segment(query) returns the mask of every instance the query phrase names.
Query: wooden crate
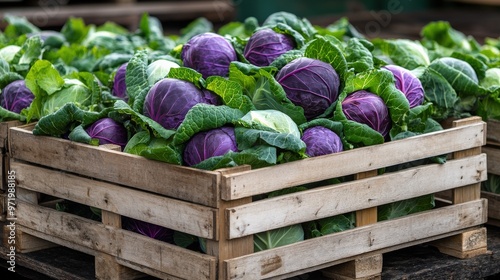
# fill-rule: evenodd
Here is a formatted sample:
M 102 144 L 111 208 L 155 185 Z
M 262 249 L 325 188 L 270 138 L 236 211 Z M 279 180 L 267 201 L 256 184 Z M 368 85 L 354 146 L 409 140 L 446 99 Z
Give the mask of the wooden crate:
M 487 123 L 487 144 L 484 148 L 484 151 L 487 155 L 487 159 L 488 173 L 498 175 L 500 175 L 500 121 L 494 120 L 489 120 Z M 500 194 L 491 193 L 491 192 L 482 191 L 481 196 L 484 198 L 488 199 L 488 223 L 496 226 L 500 226 Z
M 8 172 L 10 168 L 9 163 L 9 159 L 7 155 L 8 151 L 8 132 L 10 127 L 18 126 L 24 124 L 19 121 L 6 121 L 4 122 L 0 122 L 0 184 L 0 221 L 5 221 L 7 213 L 6 212 L 8 203 L 7 182 L 7 178 Z
M 169 279 L 252 279 L 285 278 L 323 269 L 325 277 L 340 279 L 379 279 L 382 266 L 382 254 L 409 246 L 430 242 L 443 252 L 461 258 L 487 253 L 486 239 L 487 201 L 480 198 L 480 182 L 486 180 L 486 156 L 480 149 L 486 142 L 486 124 L 476 117 L 453 122 L 454 126 L 441 131 L 369 147 L 252 170 L 246 166 L 210 171 L 166 164 L 102 147 L 96 147 L 50 137 L 34 136 L 29 126 L 10 128 L 10 153 L 16 174 L 18 193 L 17 226 L 19 238 L 36 237 L 95 256 L 97 278 L 124 279 L 132 278 L 138 272 Z M 253 252 L 253 234 L 286 226 L 356 211 L 356 228 L 260 252 Z M 120 216 L 126 216 L 150 222 L 207 239 L 205 254 L 182 248 L 121 229 Z M 452 190 L 453 200 L 442 202 L 439 208 L 377 223 L 377 207 L 391 202 Z M 37 197 L 40 193 L 103 209 L 103 223 L 40 206 Z M 252 201 L 252 197 L 297 185 L 353 175 L 356 180 L 262 200 Z M 445 164 L 428 164 L 377 176 L 377 169 L 449 153 L 450 158 Z M 17 250 L 21 253 L 33 250 L 19 239 Z

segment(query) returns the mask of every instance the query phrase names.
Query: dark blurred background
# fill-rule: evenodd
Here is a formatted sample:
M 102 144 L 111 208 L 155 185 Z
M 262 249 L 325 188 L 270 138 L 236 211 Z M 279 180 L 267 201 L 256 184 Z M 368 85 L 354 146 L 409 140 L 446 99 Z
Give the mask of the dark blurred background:
M 84 18 L 86 22 L 99 24 L 108 21 L 114 21 L 132 30 L 136 28 L 141 14 L 145 12 L 160 19 L 164 25 L 166 33 L 176 33 L 191 21 L 199 17 L 205 17 L 214 23 L 215 28 L 232 21 L 242 21 L 248 17 L 256 17 L 261 23 L 273 12 L 286 11 L 308 19 L 314 24 L 325 26 L 342 17 L 347 17 L 360 32 L 369 37 L 396 37 L 417 38 L 422 27 L 430 21 L 439 20 L 449 21 L 453 27 L 482 41 L 486 37 L 500 38 L 500 0 L 373 0 L 335 0 L 325 1 L 303 0 L 184 0 L 180 1 L 170 0 L 26 0 L 0 0 L 0 20 L 7 13 L 25 16 L 36 25 L 45 29 L 58 29 L 71 16 Z

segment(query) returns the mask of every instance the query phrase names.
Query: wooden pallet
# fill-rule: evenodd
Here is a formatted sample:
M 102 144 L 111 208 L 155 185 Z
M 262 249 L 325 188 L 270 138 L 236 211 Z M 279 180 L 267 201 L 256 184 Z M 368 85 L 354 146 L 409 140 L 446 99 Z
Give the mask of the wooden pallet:
M 486 180 L 486 155 L 480 151 L 486 140 L 486 125 L 479 117 L 453 121 L 453 127 L 437 132 L 321 157 L 311 158 L 270 167 L 252 170 L 245 166 L 212 171 L 175 166 L 112 150 L 107 147 L 95 147 L 57 138 L 32 135 L 30 126 L 10 128 L 10 154 L 18 185 L 18 237 L 31 236 L 95 256 L 97 278 L 125 279 L 136 277 L 138 272 L 161 278 L 176 279 L 259 279 L 292 277 L 313 271 L 324 270 L 324 275 L 335 279 L 380 279 L 382 254 L 411 246 L 430 242 L 443 252 L 459 258 L 470 258 L 487 252 L 486 231 L 483 225 L 487 219 L 487 201 L 480 198 L 480 182 Z M 253 234 L 286 226 L 356 211 L 356 227 L 350 230 L 311 239 L 285 246 L 253 253 Z M 121 229 L 120 216 L 127 216 L 157 224 L 206 239 L 207 253 L 199 253 Z M 431 210 L 381 222 L 376 221 L 377 207 L 391 202 L 443 191 L 452 191 L 452 199 Z M 101 223 L 40 205 L 40 194 L 73 201 L 101 209 L 104 215 Z M 289 187 L 353 174 L 356 180 L 252 202 L 254 196 Z M 451 158 L 444 164 L 429 164 L 380 175 L 375 171 L 381 168 L 448 153 Z M 19 253 L 36 249 L 19 239 Z

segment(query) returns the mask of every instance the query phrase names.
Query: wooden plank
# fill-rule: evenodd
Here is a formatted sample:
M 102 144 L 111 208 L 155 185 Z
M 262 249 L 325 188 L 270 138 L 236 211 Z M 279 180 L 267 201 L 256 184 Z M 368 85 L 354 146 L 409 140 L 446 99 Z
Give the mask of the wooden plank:
M 496 145 L 500 145 L 500 121 L 498 120 L 491 119 L 487 121 L 487 138 L 488 142 L 494 142 L 498 144 Z
M 341 279 L 345 280 L 352 279 L 356 279 L 360 280 L 367 279 L 380 279 L 380 275 L 382 271 L 383 265 L 383 259 L 382 254 L 377 254 L 373 256 L 367 256 L 358 258 L 358 259 L 334 266 L 330 270 L 330 268 L 322 270 L 322 275 L 331 279 Z
M 29 203 L 20 202 L 18 206 L 18 224 L 24 228 L 31 229 L 30 234 L 39 236 L 36 232 L 40 232 L 43 237 L 53 242 L 62 242 L 64 246 L 71 248 L 78 248 L 77 250 L 94 255 L 98 252 L 104 253 L 160 271 L 167 272 L 176 277 L 196 280 L 201 279 L 213 279 L 215 274 L 216 261 L 215 257 L 195 252 L 125 230 L 111 227 L 75 215 L 33 205 Z
M 13 162 L 13 167 L 17 172 L 18 189 L 30 189 L 38 192 L 73 201 L 140 220 L 142 220 L 198 236 L 211 239 L 215 238 L 215 225 L 214 210 L 211 208 L 129 188 L 58 171 L 19 162 Z
M 240 199 L 239 200 L 227 201 L 220 200 L 218 204 L 218 211 L 216 215 L 217 223 L 217 240 L 207 240 L 206 246 L 208 255 L 216 256 L 218 260 L 218 266 L 217 279 L 227 279 L 226 271 L 223 260 L 253 253 L 253 236 L 247 236 L 235 239 L 229 239 L 229 233 L 230 229 L 226 213 L 228 208 L 237 206 L 247 204 L 252 202 L 252 197 Z M 217 170 L 222 175 L 237 171 L 249 170 L 251 166 L 242 166 L 235 169 L 231 168 Z
M 487 154 L 487 162 L 488 172 L 496 175 L 500 175 L 500 147 L 496 147 L 490 146 L 487 145 L 482 148 L 482 151 Z
M 156 193 L 209 206 L 216 207 L 218 190 L 216 184 L 219 173 L 181 166 L 174 165 L 147 159 L 143 157 L 84 144 L 48 136 L 34 136 L 31 131 L 21 127 L 10 128 L 10 145 L 11 157 L 17 159 L 83 175 Z
M 16 252 L 21 253 L 27 253 L 55 247 L 59 245 L 26 233 L 19 229 L 17 229 L 15 239 L 16 237 Z
M 377 145 L 359 148 L 334 154 L 310 158 L 269 167 L 227 175 L 223 177 L 223 183 L 222 198 L 228 200 L 251 196 L 302 184 L 350 175 L 366 171 L 399 164 L 416 160 L 481 146 L 485 144 L 485 123 L 479 122 L 461 127 L 457 127 Z
M 475 229 L 441 240 L 434 244 L 442 253 L 450 255 L 461 259 L 475 257 L 487 253 L 487 231 L 485 227 L 480 227 L 482 228 Z
M 487 199 L 488 201 L 488 224 L 494 225 L 500 227 L 500 194 L 491 193 L 491 192 L 482 191 L 481 193 L 481 197 Z
M 120 280 L 139 279 L 145 277 L 144 273 L 139 272 L 127 267 L 123 266 L 116 261 L 116 257 L 107 254 L 101 253 L 97 253 L 95 257 L 95 271 L 96 279 L 113 279 Z
M 2 150 L 5 152 L 8 147 L 8 141 L 7 143 L 8 137 L 9 128 L 12 127 L 23 125 L 25 123 L 15 120 L 14 121 L 10 121 L 0 122 L 0 150 Z
M 333 216 L 380 205 L 433 193 L 480 181 L 486 180 L 486 155 L 482 154 L 477 156 L 455 160 L 450 160 L 443 164 L 432 164 L 420 166 L 393 173 L 388 173 L 374 177 L 309 190 L 258 201 L 236 207 L 229 208 L 227 212 L 230 231 L 229 238 L 234 238 L 312 220 Z
M 481 184 L 479 182 L 470 185 L 461 187 L 453 190 L 453 195 L 452 199 L 453 203 L 459 203 L 467 201 L 475 200 L 480 198 Z M 464 150 L 454 152 L 452 157 L 455 159 L 468 157 L 480 154 L 481 152 L 481 146 L 476 147 Z M 481 117 L 472 117 L 470 118 L 457 120 L 453 122 L 453 127 L 465 126 L 476 123 L 481 122 Z M 486 135 L 484 135 L 485 139 L 486 141 Z
M 476 226 L 485 222 L 487 218 L 486 211 L 486 200 L 481 200 L 463 203 L 410 215 L 403 217 L 324 236 L 311 239 L 285 246 L 259 252 L 249 255 L 232 259 L 226 261 L 229 279 L 260 279 L 273 277 L 309 267 L 316 266 L 343 258 L 352 257 L 376 250 L 438 235 Z M 274 270 L 270 271 L 265 268 L 271 263 L 274 264 Z

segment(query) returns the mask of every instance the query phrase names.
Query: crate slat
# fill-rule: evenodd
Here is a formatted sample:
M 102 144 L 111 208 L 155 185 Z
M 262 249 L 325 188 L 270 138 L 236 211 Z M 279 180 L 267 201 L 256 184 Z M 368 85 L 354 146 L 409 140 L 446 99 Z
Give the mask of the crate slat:
M 227 209 L 229 235 L 231 239 L 267 230 L 318 219 L 376 206 L 446 190 L 486 180 L 486 153 L 476 156 L 455 160 L 451 160 L 443 164 L 434 164 L 415 167 L 395 173 L 390 173 L 360 180 L 284 195 Z M 353 190 L 357 191 L 353 195 Z
M 217 186 L 219 173 L 163 163 L 158 161 L 150 160 L 143 157 L 89 145 L 52 137 L 33 135 L 31 131 L 22 127 L 15 127 L 10 130 L 10 141 L 11 157 L 17 159 L 50 167 L 114 183 L 132 187 L 202 204 L 208 206 L 216 206 L 218 193 Z
M 133 189 L 58 171 L 18 162 L 13 162 L 12 166 L 16 171 L 17 187 L 27 189 L 69 200 L 136 219 L 141 220 L 146 220 L 151 223 L 188 233 L 205 238 L 215 239 L 215 210 L 207 207 Z
M 468 202 L 449 206 L 378 223 L 324 236 L 311 239 L 301 242 L 232 259 L 226 261 L 229 279 L 262 279 L 276 276 L 290 272 L 331 262 L 337 259 L 358 255 L 387 247 L 394 246 L 417 240 L 483 224 L 487 218 L 485 198 L 477 201 Z M 325 248 L 333 248 L 326 251 Z
M 212 279 L 215 275 L 216 261 L 215 257 L 195 252 L 125 230 L 113 228 L 91 220 L 67 213 L 54 210 L 19 201 L 17 213 L 19 225 L 31 229 L 28 233 L 32 235 L 47 239 L 52 242 L 56 243 L 60 240 L 67 241 L 62 245 L 82 251 L 82 247 L 87 248 L 84 252 L 93 254 L 101 252 L 161 271 L 184 279 Z M 68 243 L 78 243 L 74 247 Z
M 477 122 L 466 126 L 453 128 L 372 146 L 364 147 L 325 156 L 309 158 L 302 160 L 254 170 L 223 176 L 221 193 L 222 199 L 229 200 L 255 195 L 285 188 L 291 186 L 320 181 L 331 178 L 335 178 L 403 163 L 472 148 L 483 146 L 486 141 L 485 137 L 486 124 L 482 122 Z M 277 174 L 281 177 L 276 178 Z

